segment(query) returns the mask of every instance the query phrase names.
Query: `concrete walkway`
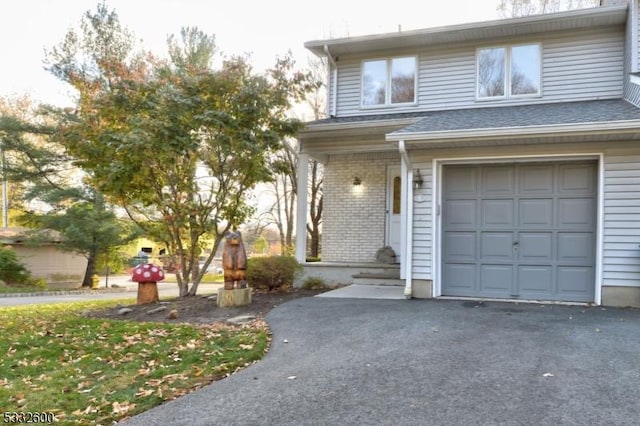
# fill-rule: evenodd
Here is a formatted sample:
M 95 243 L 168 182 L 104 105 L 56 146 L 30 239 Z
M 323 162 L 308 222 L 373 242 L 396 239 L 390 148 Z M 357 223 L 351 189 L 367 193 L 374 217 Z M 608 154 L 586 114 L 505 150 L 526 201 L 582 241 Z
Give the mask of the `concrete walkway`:
M 271 311 L 267 319 L 274 333 L 271 350 L 261 362 L 198 391 L 130 419 L 128 425 L 543 425 L 637 425 L 640 415 L 640 310 L 571 306 L 460 301 L 351 299 L 315 297 L 290 301 Z
M 354 284 L 320 294 L 316 297 L 329 298 L 346 298 L 369 299 L 389 299 L 394 300 L 405 299 L 404 292 L 404 287 L 398 286 L 372 285 L 360 285 Z

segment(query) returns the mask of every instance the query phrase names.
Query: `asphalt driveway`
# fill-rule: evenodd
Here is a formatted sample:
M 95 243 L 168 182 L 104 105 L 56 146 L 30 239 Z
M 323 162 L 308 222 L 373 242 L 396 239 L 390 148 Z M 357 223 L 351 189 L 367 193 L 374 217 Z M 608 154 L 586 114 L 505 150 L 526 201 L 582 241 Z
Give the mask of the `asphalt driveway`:
M 637 425 L 640 421 L 640 310 L 569 306 L 422 300 L 371 300 L 310 298 L 294 300 L 271 311 L 267 319 L 274 333 L 272 349 L 260 363 L 192 394 L 139 415 L 125 423 L 129 425 L 500 425 Z

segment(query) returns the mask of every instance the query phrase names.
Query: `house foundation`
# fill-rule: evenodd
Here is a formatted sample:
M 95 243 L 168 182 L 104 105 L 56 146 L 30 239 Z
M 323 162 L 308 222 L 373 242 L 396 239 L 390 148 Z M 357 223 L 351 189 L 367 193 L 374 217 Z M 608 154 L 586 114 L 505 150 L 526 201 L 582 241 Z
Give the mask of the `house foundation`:
M 629 307 L 640 308 L 640 287 L 609 286 L 602 286 L 602 305 L 616 307 Z

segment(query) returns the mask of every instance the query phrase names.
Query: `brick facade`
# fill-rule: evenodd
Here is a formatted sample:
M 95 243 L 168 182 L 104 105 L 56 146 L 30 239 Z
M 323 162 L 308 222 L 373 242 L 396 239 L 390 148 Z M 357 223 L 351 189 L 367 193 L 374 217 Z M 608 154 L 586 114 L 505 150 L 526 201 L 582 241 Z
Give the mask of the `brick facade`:
M 399 153 L 373 153 L 369 154 L 337 155 L 331 156 L 325 166 L 324 179 L 323 241 L 322 260 L 328 262 L 375 262 L 376 251 L 385 245 L 386 198 L 387 188 L 386 179 L 388 166 L 400 166 Z M 356 176 L 361 179 L 361 185 L 357 186 L 352 185 Z

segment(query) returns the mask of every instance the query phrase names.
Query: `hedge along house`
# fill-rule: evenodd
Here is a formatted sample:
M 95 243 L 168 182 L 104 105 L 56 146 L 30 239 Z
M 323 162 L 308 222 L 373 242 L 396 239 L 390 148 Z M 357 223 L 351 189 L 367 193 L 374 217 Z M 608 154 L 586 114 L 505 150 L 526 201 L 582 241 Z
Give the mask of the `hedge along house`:
M 329 281 L 350 283 L 366 272 L 384 271 L 387 283 L 394 272 L 407 297 L 459 297 L 576 302 L 640 307 L 640 47 L 638 2 L 608 1 L 599 7 L 551 14 L 403 32 L 306 42 L 305 47 L 328 61 L 328 118 L 308 123 L 300 136 L 301 156 L 298 188 L 307 188 L 306 157 L 320 160 L 325 166 L 322 263 L 305 265 L 307 276 L 325 276 Z M 398 265 L 376 265 L 376 250 L 390 245 L 397 254 Z M 299 196 L 298 229 L 303 229 L 306 215 L 305 194 Z M 305 234 L 298 233 L 298 259 L 304 261 Z

